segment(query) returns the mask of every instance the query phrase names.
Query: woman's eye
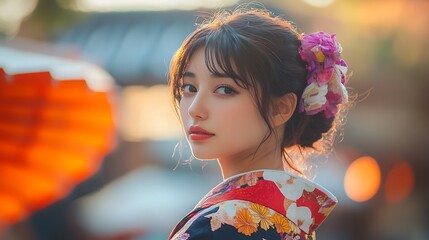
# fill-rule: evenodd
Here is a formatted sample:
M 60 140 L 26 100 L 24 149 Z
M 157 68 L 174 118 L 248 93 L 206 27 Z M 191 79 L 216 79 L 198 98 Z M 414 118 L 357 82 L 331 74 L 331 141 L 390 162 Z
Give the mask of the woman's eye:
M 196 92 L 197 91 L 196 87 L 193 86 L 189 84 L 184 84 L 181 88 L 181 89 L 183 93 L 187 93 Z
M 218 93 L 224 95 L 231 95 L 236 93 L 236 91 L 230 87 L 226 86 L 221 86 L 217 88 L 216 91 Z

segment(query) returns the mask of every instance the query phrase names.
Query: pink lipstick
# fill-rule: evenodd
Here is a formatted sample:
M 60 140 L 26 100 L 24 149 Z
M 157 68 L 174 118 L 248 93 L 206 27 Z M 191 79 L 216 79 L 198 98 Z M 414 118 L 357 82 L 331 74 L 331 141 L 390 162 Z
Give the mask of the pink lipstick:
M 215 134 L 212 133 L 200 127 L 196 126 L 191 126 L 189 130 L 189 135 L 190 139 L 196 141 L 200 141 L 205 140 L 215 135 Z

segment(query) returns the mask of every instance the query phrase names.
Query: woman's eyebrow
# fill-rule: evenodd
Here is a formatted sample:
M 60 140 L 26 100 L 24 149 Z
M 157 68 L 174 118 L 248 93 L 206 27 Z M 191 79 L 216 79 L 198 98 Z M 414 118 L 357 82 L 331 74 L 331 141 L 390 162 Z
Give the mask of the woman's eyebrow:
M 211 73 L 211 77 L 216 78 L 231 78 L 231 77 L 224 73 Z
M 231 77 L 224 73 L 212 73 L 209 75 L 213 78 L 231 78 Z M 186 71 L 185 73 L 184 71 L 183 77 L 190 77 L 195 78 L 196 76 L 196 74 L 192 72 L 188 71 Z
M 195 74 L 192 72 L 186 71 L 183 75 L 183 77 L 190 77 L 195 78 Z

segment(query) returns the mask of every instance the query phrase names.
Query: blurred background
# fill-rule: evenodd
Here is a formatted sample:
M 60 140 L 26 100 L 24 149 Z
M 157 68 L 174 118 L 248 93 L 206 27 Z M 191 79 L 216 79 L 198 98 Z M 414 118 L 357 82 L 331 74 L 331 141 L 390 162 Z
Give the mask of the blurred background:
M 204 194 L 222 180 L 216 163 L 186 162 L 191 156 L 169 101 L 166 77 L 170 58 L 189 33 L 216 9 L 233 7 L 246 2 L 233 0 L 120 0 L 0 0 L 0 68 L 1 77 L 0 130 L 0 239 L 15 240 L 93 239 L 100 240 L 129 239 L 147 240 L 166 239 L 171 229 L 199 200 Z M 347 85 L 360 95 L 354 108 L 350 110 L 343 132 L 344 136 L 328 159 L 315 159 L 315 181 L 323 185 L 338 197 L 339 205 L 318 231 L 318 239 L 429 239 L 429 196 L 427 188 L 429 167 L 429 54 L 429 0 L 266 0 L 260 2 L 274 13 L 296 23 L 301 32 L 327 31 L 336 34 L 344 49 L 343 56 L 353 73 Z M 54 107 L 57 115 L 27 115 L 27 122 L 36 117 L 45 124 L 31 125 L 29 132 L 40 132 L 44 129 L 57 129 L 57 138 L 50 138 L 50 145 L 34 137 L 24 144 L 21 136 L 9 137 L 17 122 L 10 117 L 10 110 L 18 101 L 8 95 L 28 97 L 27 101 L 39 103 L 25 106 L 43 112 L 51 112 Z M 21 180 L 43 163 L 50 166 L 49 174 L 56 176 L 55 180 L 42 176 Z M 28 98 L 30 91 L 51 92 L 52 98 Z M 67 126 L 47 120 L 60 114 Z M 91 73 L 71 77 L 65 73 L 80 73 L 80 69 L 91 69 Z M 67 151 L 61 152 L 54 143 L 66 141 Z M 43 198 L 37 196 L 41 188 L 47 193 Z M 70 68 L 58 70 L 57 63 Z M 47 77 L 39 75 L 41 71 L 51 73 Z M 46 69 L 39 70 L 42 61 Z M 64 167 L 60 161 L 70 163 Z

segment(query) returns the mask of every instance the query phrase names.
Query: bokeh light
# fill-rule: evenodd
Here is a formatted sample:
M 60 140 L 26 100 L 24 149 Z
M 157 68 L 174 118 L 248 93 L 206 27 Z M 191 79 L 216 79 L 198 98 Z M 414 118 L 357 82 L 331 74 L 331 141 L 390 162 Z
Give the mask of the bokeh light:
M 326 7 L 330 5 L 335 1 L 333 0 L 305 0 L 303 1 L 310 5 L 316 7 Z
M 402 201 L 408 197 L 412 191 L 414 186 L 415 179 L 413 171 L 411 165 L 407 162 L 401 162 L 392 167 L 387 174 L 386 179 L 385 191 L 384 191 L 386 199 L 389 203 L 397 203 Z
M 3 31 L 9 35 L 15 35 L 18 30 L 20 26 L 22 20 L 33 12 L 35 8 L 38 1 L 36 0 L 2 0 L 0 3 L 0 32 L 4 32 Z
M 156 85 L 151 87 L 137 86 L 131 86 L 125 87 L 122 91 L 121 116 L 121 120 L 119 124 L 120 132 L 121 136 L 126 140 L 132 142 L 144 140 L 168 140 L 177 139 L 182 135 L 182 130 L 178 120 L 174 113 L 173 107 L 169 98 L 169 89 L 167 85 Z
M 344 184 L 346 193 L 349 198 L 355 201 L 360 202 L 366 201 L 373 197 L 377 192 L 380 186 L 381 176 L 380 169 L 378 164 L 374 158 L 368 156 L 364 156 L 357 159 L 350 165 L 346 172 L 345 177 Z

